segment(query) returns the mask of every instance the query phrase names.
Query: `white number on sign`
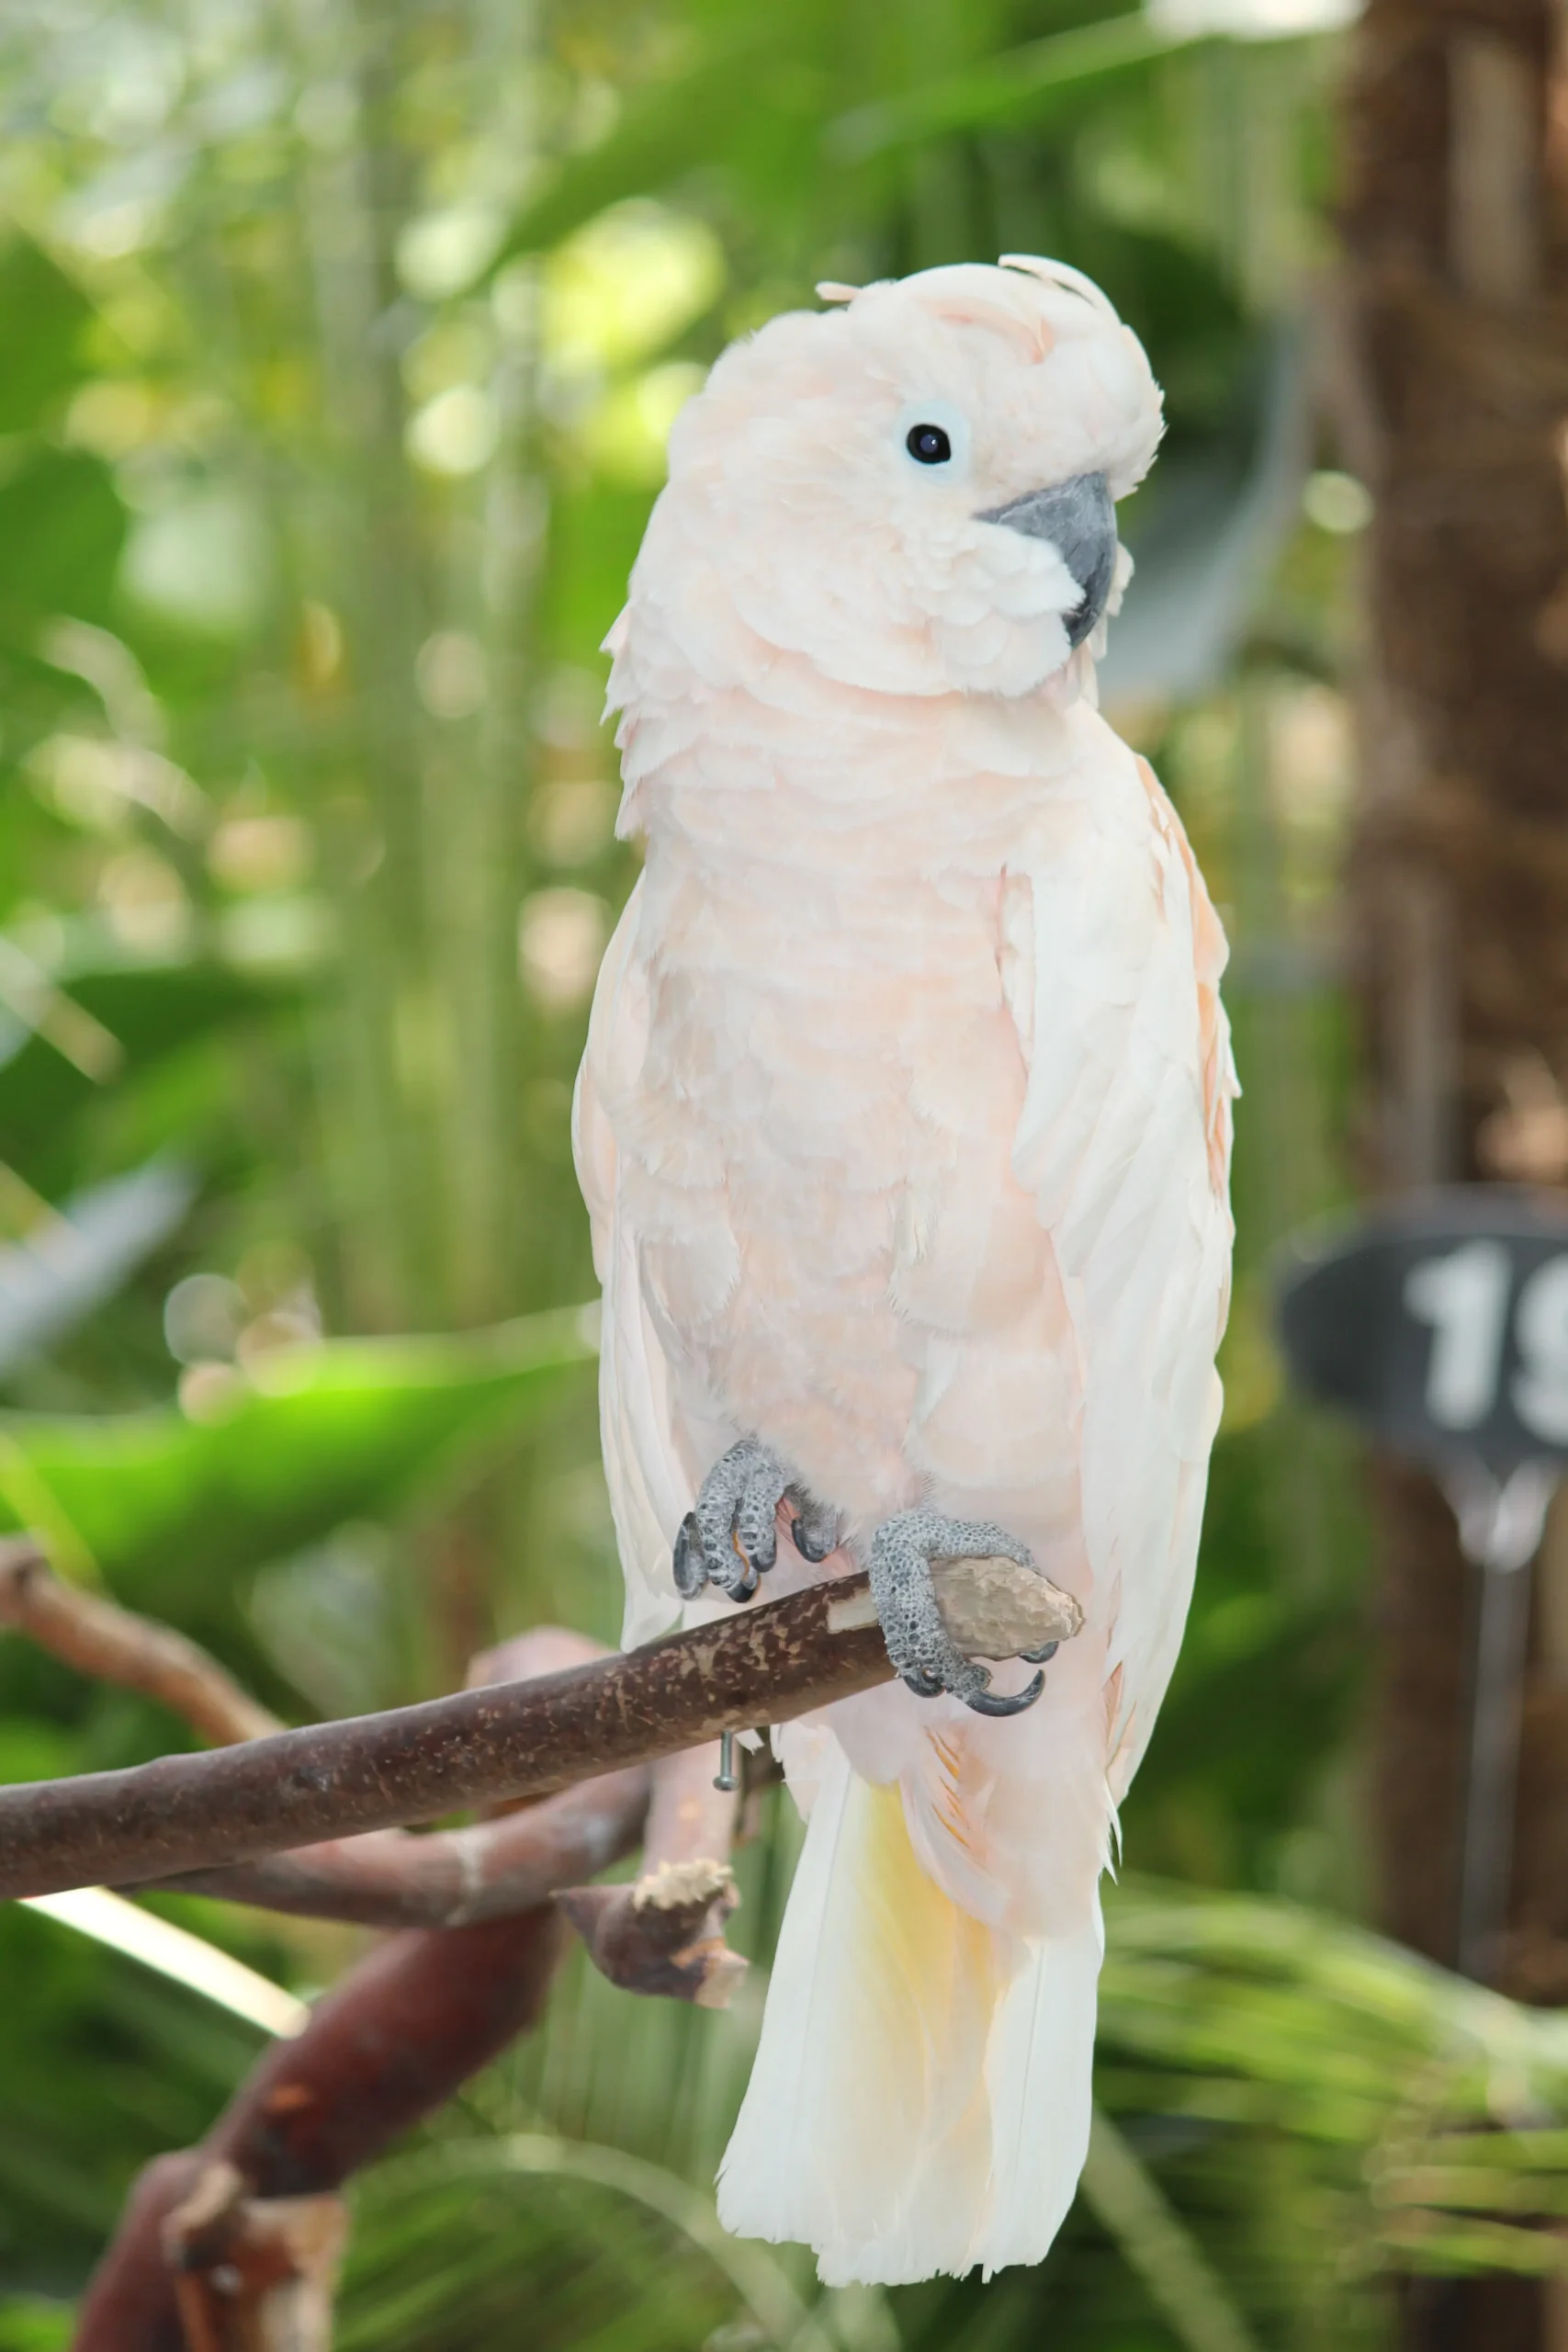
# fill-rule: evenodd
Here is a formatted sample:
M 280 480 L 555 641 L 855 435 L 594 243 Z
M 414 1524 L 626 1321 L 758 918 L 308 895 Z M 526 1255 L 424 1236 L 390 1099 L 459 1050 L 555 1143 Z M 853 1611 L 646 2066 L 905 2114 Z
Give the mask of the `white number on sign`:
M 1410 1269 L 1404 1286 L 1404 1304 L 1412 1314 L 1436 1330 L 1427 1374 L 1426 1403 L 1430 1418 L 1441 1428 L 1465 1430 L 1477 1426 L 1490 1412 L 1497 1393 L 1510 1283 L 1510 1262 L 1506 1246 L 1495 1240 L 1477 1239 L 1441 1258 L 1425 1261 Z
M 1554 1444 L 1568 1443 L 1568 1256 L 1559 1256 L 1543 1263 L 1524 1283 L 1517 1307 L 1515 1328 L 1522 1367 L 1512 1383 L 1512 1401 L 1520 1420 L 1535 1434 Z
M 1479 1238 L 1442 1257 L 1425 1261 L 1411 1268 L 1404 1286 L 1404 1301 L 1410 1313 L 1435 1331 L 1426 1382 L 1426 1409 L 1438 1426 L 1460 1431 L 1476 1427 L 1493 1411 L 1497 1394 L 1507 1319 L 1510 1271 L 1508 1252 L 1501 1242 Z M 1529 1431 L 1552 1445 L 1568 1446 L 1568 1254 L 1543 1262 L 1522 1285 L 1515 1315 L 1515 1334 L 1522 1366 L 1511 1384 L 1511 1402 L 1519 1419 Z

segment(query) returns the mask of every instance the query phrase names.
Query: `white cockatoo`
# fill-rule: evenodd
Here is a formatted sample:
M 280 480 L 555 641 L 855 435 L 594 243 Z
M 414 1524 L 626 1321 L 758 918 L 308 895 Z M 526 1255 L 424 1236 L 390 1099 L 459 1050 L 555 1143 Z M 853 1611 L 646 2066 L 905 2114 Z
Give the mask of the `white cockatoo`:
M 669 470 L 609 644 L 626 788 L 619 831 L 646 843 L 646 865 L 602 966 L 575 1110 L 575 1146 L 603 1287 L 602 1435 L 634 1644 L 756 1589 L 865 1566 L 898 1679 L 784 1729 L 779 1744 L 808 1827 L 771 1979 L 758 2058 L 720 2177 L 719 2215 L 734 2233 L 810 2244 L 827 2282 L 895 2281 L 1039 2260 L 1070 2204 L 1087 2148 L 1100 1923 L 1099 1891 L 1117 1813 L 1172 1672 L 1189 1600 L 1220 1390 L 1213 1363 L 1228 1302 L 1231 1052 L 1217 989 L 1225 944 L 1178 819 L 1152 773 L 1097 714 L 1092 662 L 1126 573 L 1113 504 L 1145 475 L 1161 433 L 1160 398 L 1141 346 L 1098 288 L 1062 264 L 1013 256 L 824 294 L 829 309 L 781 316 L 725 353 L 672 431 Z M 1084 1628 L 1041 1673 L 960 1657 L 934 1605 L 930 1562 L 980 1554 L 1033 1565 L 1082 1603 Z

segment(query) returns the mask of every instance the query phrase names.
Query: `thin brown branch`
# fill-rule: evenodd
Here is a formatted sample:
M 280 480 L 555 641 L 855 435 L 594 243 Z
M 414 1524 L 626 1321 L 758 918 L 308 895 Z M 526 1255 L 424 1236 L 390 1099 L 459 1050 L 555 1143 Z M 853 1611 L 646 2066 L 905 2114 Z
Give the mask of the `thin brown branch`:
M 186 1721 L 205 1739 L 219 1746 L 266 1736 L 283 1728 L 278 1718 L 250 1697 L 206 1651 L 184 1635 L 56 1577 L 37 1537 L 26 1533 L 0 1539 L 0 1620 L 84 1674 L 142 1693 Z
M 209 1754 L 164 1758 L 141 1767 L 0 1791 L 0 1896 L 23 1896 L 92 1883 L 133 1884 L 281 1851 L 329 1837 L 430 1819 L 456 1807 L 547 1795 L 611 1770 L 649 1763 L 732 1729 L 784 1721 L 892 1678 L 864 1577 L 836 1580 L 668 1638 L 624 1657 L 361 1718 L 288 1731 Z M 939 1570 L 939 1584 L 954 1623 L 986 1627 L 985 1656 L 1001 1657 L 1076 1633 L 1082 1622 L 1077 1604 L 1042 1577 L 996 1563 L 956 1563 Z
M 594 1780 L 495 1820 L 452 1831 L 416 1835 L 395 1828 L 315 1844 L 251 1861 L 168 1875 L 150 1883 L 163 1891 L 199 1894 L 282 1913 L 385 1929 L 464 1926 L 532 1908 L 565 1884 L 594 1876 L 637 1847 L 649 1797 L 647 1768 L 632 1767 Z
M 739 1800 L 738 1793 L 716 1786 L 722 1753 L 717 1741 L 664 1759 L 654 1766 L 649 1815 L 644 1838 L 644 1871 L 650 1873 L 668 1866 L 701 1862 L 727 1865 L 734 1838 Z

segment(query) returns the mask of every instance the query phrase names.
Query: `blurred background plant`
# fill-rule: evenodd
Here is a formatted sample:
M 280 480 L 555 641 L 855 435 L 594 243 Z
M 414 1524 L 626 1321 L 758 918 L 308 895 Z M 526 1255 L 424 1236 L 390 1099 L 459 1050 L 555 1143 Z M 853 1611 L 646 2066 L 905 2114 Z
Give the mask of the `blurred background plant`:
M 722 345 L 813 287 L 1015 249 L 1061 254 L 1100 278 L 1145 342 L 1169 397 L 1167 454 L 1126 515 L 1141 573 L 1103 680 L 1114 717 L 1165 774 L 1226 912 L 1246 1106 L 1237 1157 L 1238 1282 L 1200 1592 L 1179 1677 L 1124 1826 L 1136 1881 L 1113 1905 L 1096 2156 L 1076 2220 L 1042 2273 L 822 2303 L 798 2261 L 716 2236 L 708 2186 L 743 2077 L 794 1839 L 786 1808 L 741 1860 L 750 1989 L 727 2017 L 629 2001 L 574 1965 L 541 2032 L 360 2194 L 341 2341 L 368 2349 L 535 2344 L 991 2352 L 1037 2337 L 1112 2352 L 1382 2342 L 1390 2267 L 1551 2267 L 1512 2216 L 1562 2211 L 1562 2147 L 1529 2123 L 1562 2112 L 1568 2061 L 1555 2030 L 1359 1938 L 1367 1884 L 1356 1790 L 1367 1541 L 1348 1447 L 1285 1400 L 1267 1328 L 1265 1262 L 1282 1234 L 1346 1197 L 1352 1053 L 1337 952 L 1365 489 L 1331 462 L 1305 357 L 1325 241 L 1333 22 L 1313 0 L 1159 0 L 1129 15 L 1070 0 L 605 0 L 565 9 L 479 0 L 12 0 L 0 51 L 0 1522 L 42 1526 L 62 1568 L 189 1630 L 282 1712 L 341 1713 L 449 1688 L 474 1649 L 537 1619 L 615 1635 L 619 1589 L 597 1449 L 588 1328 L 592 1267 L 568 1148 L 569 1095 L 598 956 L 629 884 L 598 656 L 661 474 L 668 424 Z M 255 2048 L 254 2031 L 42 1917 L 0 1917 L 0 2347 L 51 2346 L 137 2165 L 197 2134 Z M 9 1643 L 0 1649 L 0 1776 L 18 1780 L 138 1760 L 182 1741 L 177 1724 Z M 356 1947 L 351 1934 L 174 1900 L 159 1907 L 302 1991 L 329 1981 Z M 1502 2125 L 1457 2186 L 1427 2143 L 1442 2121 Z

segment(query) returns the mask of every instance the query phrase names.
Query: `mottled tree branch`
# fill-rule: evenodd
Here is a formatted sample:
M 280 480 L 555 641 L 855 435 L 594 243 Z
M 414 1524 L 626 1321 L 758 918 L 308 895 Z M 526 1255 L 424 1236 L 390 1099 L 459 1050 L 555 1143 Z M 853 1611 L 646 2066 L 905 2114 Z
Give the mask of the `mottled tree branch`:
M 326 1838 L 429 1819 L 459 1806 L 549 1795 L 603 1773 L 647 1764 L 757 1723 L 779 1723 L 892 1678 L 864 1577 L 840 1578 L 675 1635 L 626 1656 L 369 1716 L 288 1731 L 204 1755 L 170 1756 L 141 1767 L 0 1791 L 0 1897 L 43 1894 L 87 1883 L 137 1884 L 281 1851 Z M 985 1626 L 983 1655 L 999 1657 L 1076 1634 L 1082 1619 L 1077 1603 L 1040 1577 L 998 1562 L 954 1563 L 937 1571 L 953 1619 Z

